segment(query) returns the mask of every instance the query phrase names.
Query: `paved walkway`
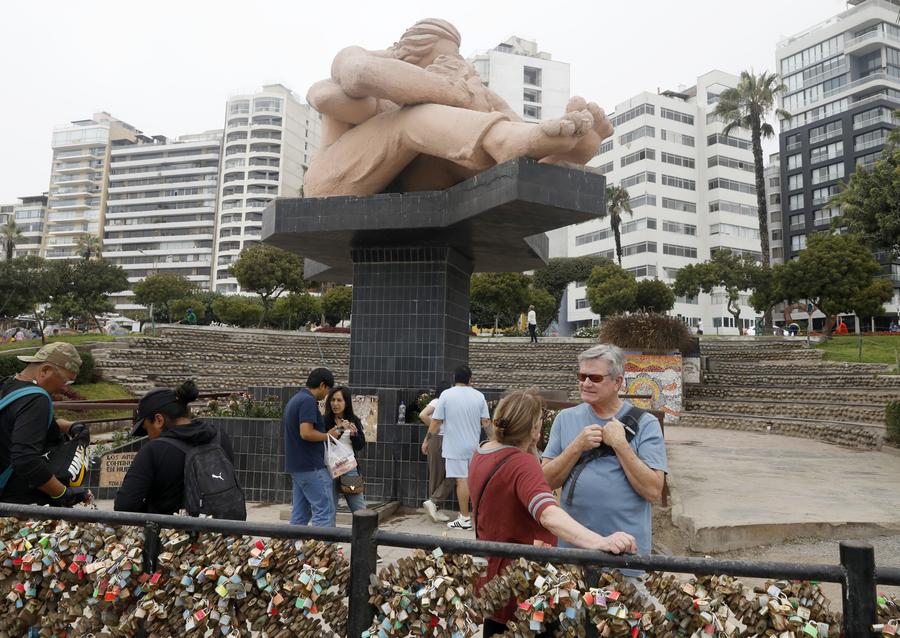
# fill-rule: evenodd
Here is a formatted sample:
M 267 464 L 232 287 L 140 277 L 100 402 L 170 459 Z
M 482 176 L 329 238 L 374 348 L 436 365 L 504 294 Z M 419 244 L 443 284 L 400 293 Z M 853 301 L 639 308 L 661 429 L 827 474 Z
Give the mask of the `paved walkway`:
M 789 537 L 846 538 L 866 538 L 900 531 L 900 454 L 883 451 L 858 451 L 805 439 L 730 430 L 695 429 L 672 426 L 665 430 L 669 458 L 673 522 L 692 533 L 691 549 L 701 552 L 719 552 L 777 542 Z

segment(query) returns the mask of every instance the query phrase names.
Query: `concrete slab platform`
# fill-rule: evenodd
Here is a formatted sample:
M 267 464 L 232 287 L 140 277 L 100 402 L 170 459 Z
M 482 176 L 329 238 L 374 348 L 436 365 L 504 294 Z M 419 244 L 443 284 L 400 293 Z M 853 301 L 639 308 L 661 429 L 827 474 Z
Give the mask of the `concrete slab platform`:
M 697 552 L 714 553 L 775 543 L 794 537 L 831 539 L 868 538 L 900 531 L 900 457 L 886 452 L 853 450 L 806 439 L 736 431 L 671 426 L 665 432 L 670 469 L 669 484 L 672 495 L 672 522 L 690 534 L 690 548 Z

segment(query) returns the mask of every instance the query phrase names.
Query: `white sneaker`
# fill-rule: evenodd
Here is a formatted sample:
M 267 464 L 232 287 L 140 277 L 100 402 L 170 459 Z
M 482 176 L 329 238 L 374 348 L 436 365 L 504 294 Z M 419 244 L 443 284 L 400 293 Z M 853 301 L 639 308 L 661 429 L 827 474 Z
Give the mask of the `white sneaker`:
M 459 516 L 458 518 L 448 523 L 447 522 L 447 527 L 452 529 L 472 530 L 471 518 Z
M 423 507 L 430 518 L 431 518 L 434 523 L 441 522 L 440 514 L 435 503 L 429 499 L 423 502 Z

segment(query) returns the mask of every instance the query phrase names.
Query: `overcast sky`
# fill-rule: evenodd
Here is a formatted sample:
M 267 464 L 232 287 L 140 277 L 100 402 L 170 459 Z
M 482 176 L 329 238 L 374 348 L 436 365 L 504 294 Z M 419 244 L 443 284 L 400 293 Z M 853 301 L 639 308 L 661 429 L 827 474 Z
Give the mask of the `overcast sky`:
M 422 17 L 440 17 L 452 21 L 462 33 L 462 54 L 490 48 L 512 35 L 533 39 L 555 59 L 571 63 L 573 92 L 594 100 L 607 109 L 641 91 L 692 85 L 698 75 L 714 68 L 735 73 L 748 68 L 774 71 L 775 43 L 846 9 L 845 0 L 626 0 L 578 0 L 566 2 L 473 0 L 333 1 L 129 0 L 76 2 L 31 0 L 1 2 L 0 16 L 0 203 L 12 203 L 18 197 L 48 190 L 53 128 L 104 110 L 149 134 L 173 136 L 223 127 L 226 96 L 258 90 L 263 84 L 281 82 L 302 98 L 311 83 L 326 76 L 335 51 L 351 43 L 374 49 L 393 44 L 405 28 Z

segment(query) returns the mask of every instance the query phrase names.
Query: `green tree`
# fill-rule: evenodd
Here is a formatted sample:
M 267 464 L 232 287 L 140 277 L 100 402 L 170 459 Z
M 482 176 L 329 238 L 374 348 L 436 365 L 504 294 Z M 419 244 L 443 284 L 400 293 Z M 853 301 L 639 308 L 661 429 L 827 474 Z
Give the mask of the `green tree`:
M 76 243 L 76 248 L 77 252 L 84 260 L 88 260 L 93 257 L 101 257 L 102 244 L 101 239 L 97 236 L 90 233 L 84 233 L 77 238 Z
M 789 303 L 797 302 L 804 299 L 814 304 L 826 317 L 825 334 L 830 335 L 836 316 L 841 313 L 854 313 L 859 317 L 872 316 L 883 311 L 880 305 L 892 298 L 893 290 L 890 280 L 880 276 L 882 269 L 860 235 L 817 233 L 809 236 L 806 249 L 798 256 L 775 269 L 778 286 Z
M 197 290 L 197 286 L 181 275 L 172 273 L 157 273 L 146 277 L 143 281 L 136 283 L 133 289 L 135 302 L 141 305 L 147 306 L 154 305 L 157 310 L 162 310 L 167 321 L 171 322 L 173 315 L 170 305 L 172 301 L 191 297 Z
M 749 256 L 738 256 L 726 250 L 719 250 L 713 254 L 709 261 L 685 266 L 678 271 L 673 289 L 676 295 L 694 297 L 701 291 L 708 294 L 717 288 L 723 288 L 727 296 L 727 310 L 733 317 L 736 326 L 740 326 L 740 291 L 750 290 L 756 281 L 755 274 L 761 267 Z
M 591 310 L 602 317 L 607 317 L 635 310 L 638 286 L 634 277 L 615 263 L 608 261 L 606 263 L 595 267 L 588 278 L 586 296 L 590 304 Z
M 635 302 L 635 310 L 640 310 L 646 313 L 664 314 L 674 307 L 675 299 L 675 295 L 670 286 L 661 280 L 655 279 L 646 279 L 637 282 L 637 288 Z
M 620 231 L 621 221 L 623 213 L 633 214 L 630 204 L 630 198 L 627 189 L 619 185 L 608 185 L 606 188 L 606 204 L 611 228 L 614 236 L 616 253 L 619 265 L 621 266 L 622 258 L 621 236 Z
M 327 322 L 335 326 L 351 315 L 352 305 L 352 289 L 350 286 L 340 285 L 332 288 L 325 292 L 321 299 L 321 305 Z
M 605 258 L 595 255 L 591 255 L 573 258 L 551 258 L 547 265 L 535 271 L 533 277 L 533 286 L 547 290 L 555 300 L 556 308 L 550 320 L 556 319 L 566 287 L 571 283 L 578 281 L 586 281 L 595 266 L 607 263 Z
M 531 285 L 527 291 L 527 303 L 534 306 L 538 325 L 538 331 L 542 333 L 548 328 L 557 315 L 558 305 L 552 295 L 544 289 Z
M 274 304 L 270 317 L 271 322 L 279 326 L 287 325 L 288 329 L 297 328 L 305 324 L 318 321 L 322 311 L 320 298 L 304 292 L 302 293 L 291 293 L 280 298 Z
M 207 309 L 203 299 L 197 294 L 192 296 L 174 300 L 170 302 L 170 308 L 173 316 L 178 321 L 185 321 L 189 309 L 193 310 L 199 323 L 205 318 Z
M 790 118 L 791 114 L 781 109 L 775 109 L 775 102 L 779 93 L 784 93 L 787 89 L 776 74 L 764 72 L 759 75 L 743 70 L 737 87 L 724 90 L 720 95 L 714 113 L 726 122 L 722 133 L 727 137 L 736 127 L 750 131 L 754 166 L 758 213 L 758 219 L 762 256 L 762 268 L 770 268 L 770 254 L 767 204 L 765 187 L 762 140 L 773 137 L 775 133 L 771 124 L 765 120 L 773 109 L 776 116 L 782 119 Z M 770 309 L 765 309 L 764 316 L 766 331 L 770 333 L 773 326 Z
M 114 304 L 109 300 L 108 295 L 128 289 L 129 284 L 126 272 L 121 267 L 101 258 L 69 262 L 65 277 L 65 293 L 60 295 L 53 301 L 50 310 L 53 317 L 65 321 L 72 319 L 82 320 L 100 327 L 99 315 L 114 311 Z
M 68 292 L 72 280 L 69 263 L 61 260 L 47 260 L 34 256 L 24 256 L 0 263 L 0 316 L 16 316 L 22 314 L 29 314 L 35 318 L 44 342 L 43 332 L 51 318 L 50 307 Z
M 472 276 L 470 292 L 470 307 L 474 310 L 473 315 L 477 315 L 480 311 L 482 315 L 488 315 L 493 318 L 495 333 L 502 320 L 505 327 L 513 324 L 516 318 L 527 305 L 530 277 L 521 273 L 480 273 Z
M 297 255 L 271 245 L 260 243 L 243 249 L 238 259 L 232 265 L 230 270 L 243 290 L 258 294 L 263 306 L 263 313 L 260 319 L 260 326 L 265 322 L 273 304 L 281 294 L 287 291 L 294 292 L 305 290 L 308 284 L 303 277 L 303 258 Z
M 258 324 L 263 312 L 263 306 L 259 299 L 239 295 L 221 296 L 212 302 L 212 307 L 215 315 L 224 323 L 241 327 L 250 327 Z
M 834 227 L 846 227 L 850 232 L 860 234 L 873 249 L 889 251 L 892 256 L 900 255 L 900 147 L 895 147 L 890 150 L 885 149 L 886 157 L 867 169 L 858 169 L 851 174 L 845 188 L 830 201 L 829 206 L 838 206 L 841 210 L 841 216 L 832 221 Z
M 0 241 L 3 245 L 6 253 L 6 260 L 10 262 L 13 258 L 13 252 L 16 244 L 23 235 L 22 231 L 18 227 L 14 219 L 10 217 L 3 226 L 0 226 Z

